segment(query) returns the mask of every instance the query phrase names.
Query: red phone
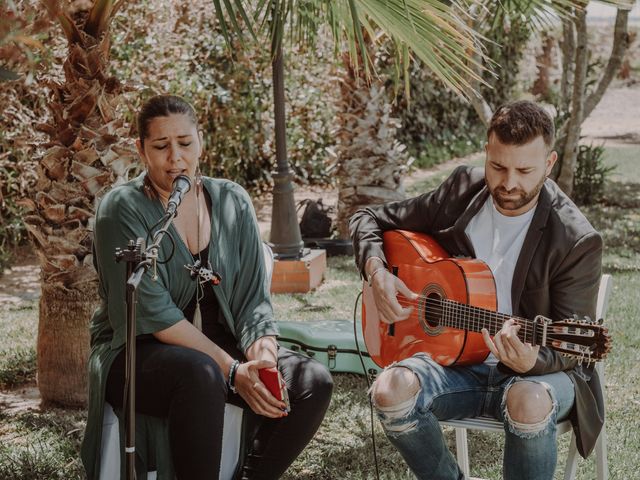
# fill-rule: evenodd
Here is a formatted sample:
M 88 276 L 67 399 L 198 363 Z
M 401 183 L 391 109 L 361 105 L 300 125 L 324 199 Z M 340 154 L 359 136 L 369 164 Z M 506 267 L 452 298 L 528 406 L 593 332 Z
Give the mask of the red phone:
M 284 411 L 288 413 L 290 410 L 290 405 L 286 385 L 282 378 L 278 369 L 274 367 L 270 368 L 264 368 L 259 370 L 259 377 L 262 382 L 276 399 L 284 402 L 286 406 Z

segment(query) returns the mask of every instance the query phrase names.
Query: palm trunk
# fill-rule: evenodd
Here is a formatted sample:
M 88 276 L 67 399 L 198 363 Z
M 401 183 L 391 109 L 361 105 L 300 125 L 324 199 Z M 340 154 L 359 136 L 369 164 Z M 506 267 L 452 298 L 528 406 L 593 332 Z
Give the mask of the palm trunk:
M 43 285 L 42 294 L 40 301 L 40 315 L 38 329 L 37 358 L 37 379 L 40 392 L 44 404 L 60 404 L 68 406 L 85 406 L 87 397 L 87 360 L 89 348 L 89 336 L 88 321 L 98 300 L 96 289 L 70 290 L 58 285 Z
M 108 76 L 109 44 L 108 24 L 113 11 L 108 1 L 96 1 L 88 15 L 77 15 L 73 18 L 64 12 L 56 12 L 69 42 L 68 56 L 64 63 L 65 83 L 48 85 L 52 92 L 49 104 L 52 115 L 51 122 L 38 126 L 50 136 L 49 148 L 39 162 L 36 193 L 26 204 L 30 211 L 24 221 L 40 258 L 42 290 L 38 339 L 38 383 L 44 404 L 83 405 L 87 398 L 87 363 L 89 352 L 88 329 L 91 315 L 97 305 L 97 276 L 92 263 L 92 226 L 97 202 L 113 183 L 123 182 L 137 157 L 130 141 L 119 136 L 126 132 L 123 120 L 119 120 L 116 111 L 122 87 L 116 79 Z
M 336 173 L 338 192 L 337 224 L 339 238 L 349 238 L 348 223 L 350 217 L 359 209 L 364 207 L 403 199 L 405 195 L 402 178 L 408 169 L 408 157 L 405 146 L 396 140 L 396 132 L 401 126 L 399 120 L 391 116 L 392 108 L 388 100 L 384 85 L 380 79 L 376 79 L 369 85 L 355 69 L 345 60 L 347 72 L 341 84 L 341 104 L 339 110 L 338 159 Z

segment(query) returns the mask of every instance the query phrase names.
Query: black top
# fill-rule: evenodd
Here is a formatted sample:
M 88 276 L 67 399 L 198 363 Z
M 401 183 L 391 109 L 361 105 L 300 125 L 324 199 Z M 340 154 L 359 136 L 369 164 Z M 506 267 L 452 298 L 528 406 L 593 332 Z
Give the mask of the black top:
M 202 322 L 202 331 L 208 338 L 217 343 L 224 338 L 228 337 L 231 333 L 221 313 L 219 304 L 214 292 L 214 288 L 218 288 L 210 282 L 206 282 L 201 285 L 203 295 L 200 301 L 200 307 Z M 193 323 L 193 318 L 195 313 L 197 302 L 198 289 L 183 312 L 186 319 Z M 197 254 L 192 254 L 194 262 L 201 259 L 204 267 L 210 268 L 208 260 L 210 242 L 202 251 Z M 209 214 L 211 214 L 211 199 L 207 191 L 204 190 L 207 207 Z M 197 278 L 192 281 L 201 281 Z

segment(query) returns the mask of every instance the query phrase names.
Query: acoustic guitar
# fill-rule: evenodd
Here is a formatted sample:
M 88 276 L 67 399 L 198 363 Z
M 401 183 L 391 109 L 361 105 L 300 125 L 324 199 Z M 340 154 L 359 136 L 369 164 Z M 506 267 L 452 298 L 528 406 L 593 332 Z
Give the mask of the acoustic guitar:
M 414 300 L 398 295 L 400 305 L 414 307 L 408 320 L 387 324 L 379 318 L 371 288 L 365 281 L 363 289 L 363 332 L 367 350 L 376 364 L 383 367 L 421 352 L 427 353 L 439 364 L 448 366 L 481 363 L 490 354 L 480 332 L 485 327 L 493 337 L 509 318 L 514 318 L 521 327 L 518 333 L 520 340 L 527 343 L 549 347 L 565 355 L 586 362 L 598 361 L 605 358 L 611 347 L 611 339 L 602 322 L 575 318 L 553 321 L 540 315 L 532 320 L 511 316 L 496 312 L 496 295 L 494 278 L 488 266 L 480 260 L 465 258 L 450 258 L 446 251 L 429 235 L 394 229 L 383 234 L 384 252 L 390 269 L 419 297 Z

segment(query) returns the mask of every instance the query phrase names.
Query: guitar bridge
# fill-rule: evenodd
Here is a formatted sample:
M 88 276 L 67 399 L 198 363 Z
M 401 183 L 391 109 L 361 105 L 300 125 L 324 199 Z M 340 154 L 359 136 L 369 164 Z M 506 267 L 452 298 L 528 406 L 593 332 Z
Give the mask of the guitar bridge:
M 534 318 L 533 323 L 533 331 L 532 346 L 540 345 L 545 347 L 547 339 L 547 330 L 552 320 L 541 315 L 539 315 Z M 541 342 L 536 342 L 540 335 L 541 337 Z

